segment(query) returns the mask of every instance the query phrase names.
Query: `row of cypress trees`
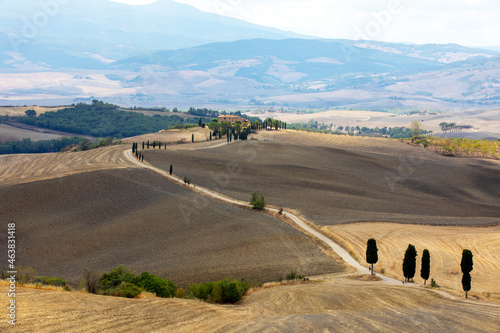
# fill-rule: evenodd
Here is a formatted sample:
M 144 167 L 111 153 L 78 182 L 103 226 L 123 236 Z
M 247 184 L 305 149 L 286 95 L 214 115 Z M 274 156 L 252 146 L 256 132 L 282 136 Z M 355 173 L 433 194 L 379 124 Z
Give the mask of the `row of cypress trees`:
M 468 297 L 468 292 L 471 288 L 471 278 L 470 273 L 473 269 L 473 256 L 471 251 L 465 248 L 462 253 L 461 268 L 463 274 L 462 281 L 463 291 L 464 289 L 466 298 Z M 416 263 L 417 251 L 414 245 L 409 244 L 404 256 L 402 267 L 404 276 L 406 281 L 410 281 L 415 276 L 416 270 Z M 366 260 L 371 266 L 370 270 L 372 275 L 374 275 L 373 264 L 378 263 L 378 250 L 375 239 L 372 238 L 367 241 Z M 430 275 L 430 255 L 429 250 L 425 249 L 424 248 L 422 256 L 420 276 L 424 279 L 424 286 Z

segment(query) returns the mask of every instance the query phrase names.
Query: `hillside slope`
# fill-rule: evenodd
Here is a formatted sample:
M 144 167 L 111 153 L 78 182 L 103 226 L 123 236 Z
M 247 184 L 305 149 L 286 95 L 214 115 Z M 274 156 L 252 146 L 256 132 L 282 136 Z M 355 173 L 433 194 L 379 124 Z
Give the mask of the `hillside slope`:
M 145 150 L 145 161 L 165 170 L 172 163 L 178 172 L 191 178 L 195 183 L 240 200 L 247 200 L 249 191 L 255 191 L 265 196 L 268 203 L 275 206 L 298 210 L 313 222 L 321 224 L 334 224 L 348 222 L 399 222 L 441 225 L 474 225 L 497 224 L 500 213 L 500 165 L 494 161 L 464 160 L 444 157 L 420 148 L 414 148 L 393 140 L 348 137 L 319 134 L 318 138 L 331 139 L 330 146 L 319 147 L 307 142 L 311 137 L 292 132 L 278 133 L 264 133 L 260 136 L 270 142 L 256 141 L 239 142 L 208 150 L 198 150 L 195 154 L 185 151 Z M 233 163 L 232 169 L 226 167 Z
M 500 324 L 500 308 L 496 305 L 460 300 L 449 300 L 432 291 L 406 286 L 390 286 L 349 280 L 342 277 L 329 278 L 326 282 L 295 285 L 264 289 L 253 293 L 236 305 L 224 306 L 209 304 L 193 300 L 165 299 L 131 299 L 75 293 L 46 291 L 22 288 L 18 289 L 18 325 L 12 332 L 61 332 L 84 331 L 114 332 L 118 331 L 155 332 L 312 332 L 335 331 L 350 332 L 373 331 L 422 332 L 496 332 Z M 7 299 L 2 285 L 0 299 L 4 303 Z M 6 322 L 2 321 L 0 328 L 5 328 Z
M 139 274 L 145 270 L 172 280 L 179 285 L 213 280 L 231 276 L 257 280 L 263 282 L 272 281 L 294 269 L 305 275 L 344 271 L 343 266 L 321 252 L 309 238 L 279 220 L 266 215 L 240 209 L 200 195 L 173 183 L 150 171 L 131 169 L 117 169 L 89 172 L 53 179 L 16 185 L 0 187 L 0 199 L 4 208 L 0 213 L 1 221 L 16 222 L 17 242 L 17 265 L 34 267 L 42 275 L 61 276 L 77 287 L 84 269 L 107 271 L 121 263 Z M 6 252 L 0 255 L 1 260 L 6 259 Z M 2 241 L 6 241 L 6 234 L 1 233 Z

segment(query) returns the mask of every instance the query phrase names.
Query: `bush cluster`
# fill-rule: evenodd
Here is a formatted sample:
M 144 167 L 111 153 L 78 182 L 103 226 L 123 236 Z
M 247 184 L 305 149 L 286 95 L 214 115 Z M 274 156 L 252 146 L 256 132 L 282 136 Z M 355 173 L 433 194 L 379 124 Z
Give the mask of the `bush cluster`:
M 166 298 L 175 296 L 177 291 L 177 287 L 172 281 L 161 278 L 147 272 L 143 272 L 141 275 L 135 276 L 131 271 L 126 269 L 123 265 L 117 267 L 102 275 L 99 280 L 97 288 L 97 293 L 107 295 L 132 298 L 137 296 L 144 290 L 156 294 L 156 296 Z
M 260 196 L 260 199 L 258 196 L 255 192 L 251 193 L 250 202 L 250 205 L 251 203 L 253 209 L 258 210 L 264 210 L 265 208 L 266 203 L 264 197 L 265 196 Z
M 240 300 L 249 288 L 245 280 L 245 279 L 238 280 L 234 279 L 224 279 L 217 281 L 204 283 L 192 284 L 187 287 L 186 294 L 187 298 L 195 298 L 203 300 L 207 302 L 224 304 L 228 303 L 233 304 Z

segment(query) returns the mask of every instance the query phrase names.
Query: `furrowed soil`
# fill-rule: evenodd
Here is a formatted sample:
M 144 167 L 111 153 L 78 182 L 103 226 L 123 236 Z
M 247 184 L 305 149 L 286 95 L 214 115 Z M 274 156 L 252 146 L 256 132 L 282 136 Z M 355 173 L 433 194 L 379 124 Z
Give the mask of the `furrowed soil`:
M 264 195 L 268 204 L 298 211 L 311 221 L 320 225 L 330 225 L 349 222 L 394 222 L 439 225 L 492 225 L 500 223 L 500 164 L 495 161 L 451 158 L 438 155 L 423 148 L 413 147 L 394 140 L 349 137 L 321 134 L 312 135 L 293 132 L 264 132 L 258 135 L 259 140 L 239 141 L 213 148 L 188 151 L 176 149 L 142 151 L 146 161 L 154 166 L 167 170 L 172 163 L 175 175 L 189 177 L 192 182 L 240 200 L 247 201 L 251 192 Z
M 17 326 L 8 330 L 14 332 L 113 332 L 122 331 L 147 332 L 360 332 L 497 332 L 500 325 L 500 306 L 493 304 L 482 303 L 472 300 L 450 299 L 428 289 L 405 286 L 388 286 L 375 282 L 366 282 L 351 280 L 343 276 L 330 277 L 323 282 L 314 282 L 261 289 L 252 293 L 235 305 L 215 305 L 194 300 L 150 298 L 140 299 L 129 299 L 74 292 L 48 291 L 18 287 L 17 294 Z M 1 286 L 0 302 L 7 303 L 6 286 Z M 0 322 L 0 330 L 6 330 L 8 325 L 5 319 Z
M 115 169 L 82 173 L 60 178 L 0 187 L 0 198 L 3 208 L 0 213 L 0 221 L 7 223 L 16 223 L 16 264 L 25 267 L 34 267 L 40 275 L 58 276 L 68 280 L 73 286 L 77 286 L 85 269 L 105 272 L 121 263 L 136 273 L 146 271 L 170 279 L 180 286 L 196 282 L 204 282 L 232 276 L 261 282 L 272 281 L 296 268 L 299 273 L 309 275 L 344 271 L 344 267 L 326 255 L 306 236 L 279 220 L 267 215 L 237 208 L 203 196 L 171 182 L 151 171 L 139 169 Z M 0 260 L 7 262 L 6 250 L 0 254 Z M 1 232 L 2 243 L 6 242 L 6 233 Z
M 122 152 L 129 147 L 124 145 L 119 145 L 86 151 L 61 153 L 31 154 L 0 155 L 0 186 L 11 185 L 61 177 L 74 174 L 98 170 L 105 170 L 119 168 L 133 168 L 136 166 L 128 160 Z
M 387 223 L 359 223 L 322 227 L 326 234 L 332 233 L 346 241 L 354 247 L 356 255 L 363 260 L 362 264 L 369 265 L 365 261 L 366 245 L 368 238 L 375 238 L 377 242 L 379 262 L 375 266 L 375 271 L 379 272 L 383 268 L 386 275 L 402 279 L 402 264 L 405 251 L 409 244 L 413 244 L 417 250 L 417 271 L 414 279 L 415 283 L 423 284 L 424 280 L 420 277 L 421 257 L 424 249 L 429 249 L 431 260 L 431 270 L 430 278 L 434 278 L 441 286 L 451 288 L 458 291 L 462 290 L 461 280 L 462 274 L 460 267 L 462 249 L 470 249 L 473 254 L 472 288 L 470 294 L 485 299 L 491 298 L 500 301 L 500 226 L 484 228 L 458 227 L 436 227 Z

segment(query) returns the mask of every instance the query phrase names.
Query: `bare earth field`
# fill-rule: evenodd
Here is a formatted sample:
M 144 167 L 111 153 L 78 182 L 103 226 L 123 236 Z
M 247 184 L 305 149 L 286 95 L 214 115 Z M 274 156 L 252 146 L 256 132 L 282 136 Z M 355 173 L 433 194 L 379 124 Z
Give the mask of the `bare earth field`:
M 129 299 L 80 293 L 60 292 L 21 288 L 17 291 L 18 325 L 8 331 L 17 332 L 111 332 L 123 331 L 146 332 L 338 332 L 351 332 L 497 332 L 500 325 L 500 309 L 498 305 L 446 298 L 431 290 L 407 286 L 386 286 L 376 282 L 364 282 L 347 279 L 342 276 L 330 277 L 326 281 L 269 288 L 254 292 L 235 305 L 225 306 L 210 304 L 192 300 L 147 298 L 143 299 Z M 7 301 L 6 287 L 2 286 L 0 297 L 2 305 Z M 0 329 L 6 329 L 6 321 L 0 321 Z
M 344 267 L 326 255 L 306 236 L 279 220 L 267 215 L 240 209 L 206 197 L 174 184 L 151 171 L 135 169 L 116 169 L 82 173 L 70 176 L 18 185 L 0 187 L 0 198 L 4 207 L 0 213 L 0 220 L 9 223 L 16 222 L 17 265 L 34 267 L 40 275 L 61 276 L 77 287 L 84 269 L 88 268 L 96 271 L 104 271 L 121 264 L 139 273 L 145 270 L 172 280 L 183 287 L 189 283 L 209 281 L 231 276 L 257 280 L 261 282 L 273 281 L 294 269 L 308 275 L 343 271 Z M 5 250 L 0 256 L 3 261 L 7 260 Z M 1 233 L 2 242 L 6 242 L 6 233 Z
M 423 280 L 420 276 L 421 256 L 424 249 L 429 249 L 431 257 L 431 275 L 442 287 L 446 287 L 456 290 L 462 290 L 461 282 L 462 274 L 460 270 L 460 262 L 463 249 L 470 249 L 474 256 L 474 268 L 471 273 L 472 279 L 472 287 L 471 294 L 484 298 L 487 293 L 491 293 L 493 298 L 500 299 L 500 226 L 484 228 L 405 225 L 392 223 L 361 223 L 322 227 L 326 234 L 330 232 L 345 240 L 352 245 L 358 258 L 362 259 L 362 264 L 369 265 L 365 262 L 366 244 L 368 239 L 374 237 L 377 241 L 379 261 L 375 266 L 376 272 L 384 268 L 385 274 L 402 280 L 402 265 L 404 254 L 408 244 L 413 244 L 417 250 L 417 273 L 414 279 L 416 283 L 423 284 Z
M 303 144 L 298 140 L 294 140 L 294 134 L 273 134 L 269 132 L 261 135 L 267 142 L 250 140 L 246 142 L 237 142 L 207 150 L 186 151 L 180 150 L 144 150 L 145 161 L 166 171 L 172 163 L 175 175 L 190 177 L 194 183 L 243 201 L 248 200 L 250 192 L 254 191 L 264 195 L 268 203 L 275 206 L 294 209 L 313 222 L 322 225 L 328 225 L 349 222 L 402 222 L 441 225 L 486 225 L 498 223 L 500 214 L 500 165 L 493 161 L 447 158 L 420 148 L 410 147 L 397 141 L 380 139 L 373 142 L 368 138 L 339 137 L 339 142 L 333 142 L 337 136 L 323 135 L 328 142 L 316 147 L 315 143 Z
M 157 140 L 164 142 L 190 141 L 192 132 L 201 143 L 170 145 L 165 149 L 145 150 L 145 162 L 166 170 L 173 164 L 174 174 L 191 178 L 193 183 L 246 202 L 252 190 L 264 195 L 269 204 L 297 211 L 328 233 L 332 232 L 349 243 L 359 258 L 363 258 L 367 237 L 377 238 L 380 262 L 375 266 L 398 278 L 403 254 L 409 242 L 415 245 L 419 254 L 427 247 L 431 254 L 431 276 L 460 297 L 459 257 L 463 248 L 472 249 L 475 264 L 472 273 L 472 295 L 484 301 L 491 292 L 491 300 L 497 300 L 499 268 L 500 164 L 494 161 L 450 158 L 391 140 L 286 132 L 263 132 L 247 142 L 206 142 L 208 132 L 173 131 L 131 138 L 127 143 Z M 345 272 L 345 267 L 324 254 L 309 238 L 281 221 L 267 215 L 237 208 L 209 198 L 172 183 L 151 171 L 135 168 L 122 154 L 131 145 L 120 145 L 80 153 L 0 156 L 0 221 L 16 222 L 17 264 L 36 268 L 39 274 L 60 276 L 77 285 L 85 268 L 105 271 L 121 263 L 138 273 L 144 270 L 171 279 L 180 286 L 231 276 L 270 282 L 294 269 L 307 276 Z M 454 297 L 443 292 L 410 285 L 387 286 L 381 282 L 365 282 L 336 274 L 317 277 L 323 281 L 267 288 L 252 292 L 236 305 L 219 306 L 191 300 L 148 298 L 131 300 L 83 293 L 48 291 L 19 287 L 17 291 L 18 326 L 11 331 L 28 332 L 132 331 L 139 332 L 247 331 L 270 332 L 310 331 L 497 332 L 500 326 L 500 308 L 498 304 Z M 0 304 L 8 303 L 7 286 L 0 284 Z M 1 320 L 0 331 L 7 327 L 6 320 Z M 6 253 L 0 253 L 0 261 L 6 262 Z M 351 222 L 396 222 L 400 223 L 355 223 Z M 0 243 L 7 237 L 2 231 Z

